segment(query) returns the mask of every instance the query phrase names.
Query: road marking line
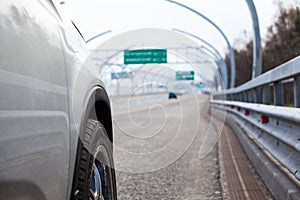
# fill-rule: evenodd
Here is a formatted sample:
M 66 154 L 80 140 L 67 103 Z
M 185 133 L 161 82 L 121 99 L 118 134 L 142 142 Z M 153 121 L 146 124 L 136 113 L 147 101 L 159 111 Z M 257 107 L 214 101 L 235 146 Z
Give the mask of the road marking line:
M 246 189 L 245 184 L 242 178 L 241 173 L 239 169 L 235 158 L 233 154 L 231 143 L 229 141 L 228 137 L 228 133 L 226 129 L 226 127 L 224 130 L 226 134 L 226 139 L 228 144 L 229 150 L 231 154 L 231 157 L 233 161 L 234 166 L 236 170 L 238 177 L 243 189 L 243 191 L 246 197 L 246 199 L 250 199 L 249 195 Z

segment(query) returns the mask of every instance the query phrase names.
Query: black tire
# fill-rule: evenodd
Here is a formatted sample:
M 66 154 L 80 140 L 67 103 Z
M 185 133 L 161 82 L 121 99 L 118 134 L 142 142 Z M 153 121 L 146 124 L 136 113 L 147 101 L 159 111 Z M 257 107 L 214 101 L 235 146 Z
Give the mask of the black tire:
M 76 161 L 72 190 L 71 199 L 80 200 L 86 200 L 93 199 L 90 192 L 93 176 L 93 166 L 98 165 L 105 166 L 101 169 L 105 177 L 106 178 L 101 179 L 101 184 L 104 180 L 105 186 L 102 190 L 102 194 L 105 200 L 115 200 L 117 199 L 115 174 L 113 160 L 113 156 L 112 144 L 108 137 L 105 129 L 102 124 L 98 121 L 88 119 L 86 127 L 83 136 L 79 138 L 78 145 Z

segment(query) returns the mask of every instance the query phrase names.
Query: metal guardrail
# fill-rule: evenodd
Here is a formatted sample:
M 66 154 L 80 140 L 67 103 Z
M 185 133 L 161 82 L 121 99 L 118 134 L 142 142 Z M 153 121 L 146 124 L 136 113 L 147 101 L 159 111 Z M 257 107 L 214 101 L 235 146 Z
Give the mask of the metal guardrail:
M 227 112 L 228 116 L 241 126 L 251 139 L 258 143 L 261 148 L 266 150 L 286 168 L 291 172 L 288 175 L 300 180 L 300 56 L 248 82 L 238 87 L 221 92 L 212 94 L 211 105 L 213 107 Z M 293 83 L 294 97 L 293 108 L 282 106 L 285 104 L 283 96 L 286 94 L 282 87 L 286 82 Z M 273 95 L 269 95 L 273 90 Z
M 285 92 L 283 89 L 283 85 L 285 81 L 289 80 L 293 81 L 294 99 L 293 107 L 300 108 L 300 55 L 294 59 L 272 70 L 267 72 L 248 82 L 236 88 L 230 89 L 218 94 L 213 95 L 213 99 L 221 99 L 226 95 L 227 100 L 232 101 L 238 101 L 252 103 L 264 104 L 268 105 L 273 104 L 277 106 L 283 106 L 285 103 L 283 99 Z M 271 99 L 271 91 L 273 94 Z
M 258 142 L 269 152 L 299 180 L 300 180 L 300 108 L 294 108 L 278 107 L 259 104 L 235 102 L 235 101 L 217 101 L 212 100 L 211 102 L 214 107 L 219 109 L 226 110 L 229 115 L 239 124 L 241 125 L 246 132 L 250 134 L 251 138 Z

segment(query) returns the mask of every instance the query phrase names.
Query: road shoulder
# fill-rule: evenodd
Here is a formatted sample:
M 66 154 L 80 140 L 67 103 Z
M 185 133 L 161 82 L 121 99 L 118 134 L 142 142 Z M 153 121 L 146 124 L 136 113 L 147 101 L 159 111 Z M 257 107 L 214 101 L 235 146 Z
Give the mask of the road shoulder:
M 249 160 L 246 154 L 237 137 L 231 127 L 225 123 L 222 132 L 218 141 L 218 156 L 220 172 L 220 182 L 222 190 L 223 199 L 259 199 L 263 200 L 265 199 L 269 200 L 273 198 L 271 194 L 265 185 L 263 181 Z M 221 123 L 217 118 L 213 123 Z M 220 124 L 215 124 L 220 126 Z

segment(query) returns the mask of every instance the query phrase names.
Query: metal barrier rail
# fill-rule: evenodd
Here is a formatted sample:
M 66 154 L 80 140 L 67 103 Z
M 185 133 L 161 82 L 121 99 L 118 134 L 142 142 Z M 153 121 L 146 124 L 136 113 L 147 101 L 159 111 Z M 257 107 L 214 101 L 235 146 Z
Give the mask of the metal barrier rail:
M 300 55 L 286 63 L 274 69 L 269 71 L 250 81 L 238 87 L 211 94 L 211 106 L 217 110 L 221 110 L 227 113 L 227 118 L 236 123 L 241 127 L 248 137 L 257 144 L 265 155 L 271 154 L 273 157 L 271 161 L 288 170 L 282 172 L 293 180 L 297 180 L 299 188 L 300 174 Z M 294 96 L 293 105 L 294 108 L 289 107 L 285 107 L 284 96 L 288 94 L 284 89 L 284 84 L 290 84 L 293 88 L 294 92 L 289 94 Z M 277 181 L 277 185 L 269 184 L 275 194 L 279 188 L 283 190 L 284 186 L 283 181 Z
M 234 101 L 238 101 L 252 103 L 264 104 L 268 105 L 273 104 L 277 106 L 283 106 L 285 103 L 283 99 L 286 91 L 283 90 L 283 85 L 288 79 L 288 82 L 293 82 L 294 98 L 293 106 L 300 109 L 300 55 L 292 60 L 272 70 L 267 72 L 252 80 L 236 88 L 231 89 L 227 90 L 222 93 L 214 94 L 212 99 L 216 99 L 220 100 L 226 95 L 227 100 Z M 273 98 L 271 98 L 271 90 L 273 87 Z
M 256 141 L 266 149 L 270 153 L 285 167 L 289 170 L 294 177 L 300 180 L 300 109 L 296 108 L 278 107 L 259 104 L 248 103 L 229 101 L 211 100 L 212 106 L 218 109 L 225 110 L 246 132 L 250 134 L 250 137 Z

